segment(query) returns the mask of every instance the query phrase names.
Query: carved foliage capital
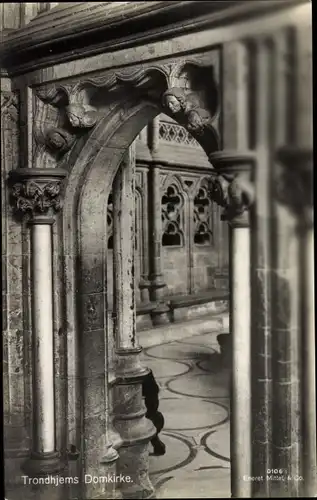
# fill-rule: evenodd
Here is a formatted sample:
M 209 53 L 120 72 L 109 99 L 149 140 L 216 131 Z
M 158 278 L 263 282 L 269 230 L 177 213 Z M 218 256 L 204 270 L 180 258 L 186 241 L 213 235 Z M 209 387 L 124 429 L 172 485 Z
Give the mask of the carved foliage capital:
M 53 171 L 36 169 L 18 169 L 11 172 L 9 183 L 11 200 L 15 213 L 21 217 L 26 217 L 29 219 L 35 219 L 38 217 L 51 217 L 57 213 L 62 207 L 62 185 L 63 181 L 66 176 L 66 172 L 60 169 L 54 169 Z

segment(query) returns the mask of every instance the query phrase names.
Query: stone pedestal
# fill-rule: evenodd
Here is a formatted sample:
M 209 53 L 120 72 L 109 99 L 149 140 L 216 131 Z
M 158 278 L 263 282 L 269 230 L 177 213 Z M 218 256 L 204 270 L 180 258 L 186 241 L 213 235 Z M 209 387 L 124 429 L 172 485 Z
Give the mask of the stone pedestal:
M 117 464 L 117 473 L 126 477 L 127 481 L 118 485 L 123 498 L 151 498 L 155 492 L 148 475 L 149 465 L 149 443 L 156 431 L 153 425 L 145 416 L 146 412 L 142 396 L 142 381 L 148 373 L 148 369 L 141 366 L 140 355 L 142 348 L 138 346 L 136 335 L 136 318 L 134 289 L 135 285 L 134 268 L 134 175 L 135 160 L 134 151 L 131 147 L 122 163 L 115 179 L 113 188 L 114 198 L 114 278 L 115 299 L 114 306 L 115 349 L 116 355 L 116 385 L 114 389 L 114 424 L 123 441 Z
M 59 472 L 64 467 L 61 458 L 56 448 L 55 419 L 54 364 L 53 331 L 53 317 L 52 226 L 56 212 L 60 209 L 61 204 L 60 199 L 61 183 L 66 175 L 65 171 L 58 169 L 19 169 L 12 172 L 10 180 L 11 188 L 11 197 L 18 215 L 26 218 L 30 224 L 31 240 L 31 271 L 32 293 L 33 363 L 33 433 L 32 452 L 31 456 L 24 465 L 23 469 L 30 476 L 40 476 Z
M 230 335 L 227 342 L 222 344 L 222 350 L 230 346 L 232 350 L 231 355 L 232 376 L 231 393 L 231 430 L 230 434 L 231 450 L 231 484 L 232 498 L 249 498 L 251 491 L 251 482 L 244 480 L 245 476 L 251 476 L 252 465 L 251 444 L 251 295 L 250 272 L 250 239 L 249 216 L 248 210 L 253 201 L 253 189 L 250 179 L 250 173 L 255 161 L 252 153 L 228 152 L 214 153 L 209 160 L 220 175 L 217 181 L 211 185 L 211 197 L 225 208 L 221 219 L 228 221 L 230 225 L 230 240 L 229 245 L 230 271 Z

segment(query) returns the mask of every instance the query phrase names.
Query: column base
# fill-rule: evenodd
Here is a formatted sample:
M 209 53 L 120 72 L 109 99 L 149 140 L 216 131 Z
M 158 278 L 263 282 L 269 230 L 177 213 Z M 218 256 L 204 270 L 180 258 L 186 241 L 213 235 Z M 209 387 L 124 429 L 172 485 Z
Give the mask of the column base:
M 152 321 L 154 326 L 158 326 L 168 324 L 172 323 L 171 322 L 171 313 L 170 308 L 167 304 L 163 303 L 160 303 L 156 305 L 156 307 L 151 311 L 151 315 Z
M 141 278 L 139 285 L 141 301 L 140 307 L 143 309 L 144 308 L 153 306 L 153 304 L 151 304 L 150 297 L 150 292 L 151 282 L 148 280 Z
M 136 312 L 137 316 L 142 315 L 140 314 L 145 314 L 149 313 L 156 307 L 155 303 L 148 301 L 146 302 L 140 302 L 140 303 L 136 305 Z
M 33 452 L 28 460 L 24 463 L 22 467 L 23 471 L 31 477 L 42 476 L 49 474 L 54 474 L 59 472 L 63 470 L 66 466 L 65 460 L 64 462 L 59 452 L 41 453 Z
M 118 485 L 123 498 L 132 499 L 153 498 L 154 489 L 149 477 L 149 443 L 156 433 L 156 429 L 150 420 L 146 418 L 146 410 L 143 399 L 142 386 L 144 379 L 149 373 L 148 369 L 142 366 L 140 359 L 141 347 L 126 349 L 116 349 L 117 359 L 117 382 L 114 388 L 114 403 L 114 423 L 116 430 L 122 438 L 123 442 L 121 447 L 117 464 L 117 474 L 130 477 L 130 481 Z
M 149 463 L 149 448 L 148 444 L 144 443 L 133 446 L 122 448 L 118 462 L 118 474 L 129 475 L 131 482 L 125 484 L 123 483 L 120 484 L 120 491 L 123 499 L 150 499 L 155 498 L 155 490 L 148 476 L 148 473 L 144 474 L 144 470 L 148 471 Z

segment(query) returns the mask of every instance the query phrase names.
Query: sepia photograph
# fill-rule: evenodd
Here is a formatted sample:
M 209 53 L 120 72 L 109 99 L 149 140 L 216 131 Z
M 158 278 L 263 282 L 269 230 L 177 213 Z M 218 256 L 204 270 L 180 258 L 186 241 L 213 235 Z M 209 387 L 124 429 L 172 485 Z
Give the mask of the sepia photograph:
M 2 497 L 6 500 L 104 500 L 244 498 L 308 498 L 317 497 L 316 362 L 314 276 L 312 2 L 308 0 L 165 1 L 0 3 L 2 295 L 2 448 L 3 466 Z

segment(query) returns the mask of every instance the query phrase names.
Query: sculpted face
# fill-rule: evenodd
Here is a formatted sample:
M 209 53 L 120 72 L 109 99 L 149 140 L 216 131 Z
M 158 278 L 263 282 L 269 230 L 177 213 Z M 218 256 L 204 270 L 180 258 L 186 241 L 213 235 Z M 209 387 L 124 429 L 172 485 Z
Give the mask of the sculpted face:
M 167 96 L 165 101 L 168 108 L 172 113 L 176 113 L 180 111 L 181 109 L 181 105 L 177 98 L 176 97 L 172 95 L 169 95 Z

